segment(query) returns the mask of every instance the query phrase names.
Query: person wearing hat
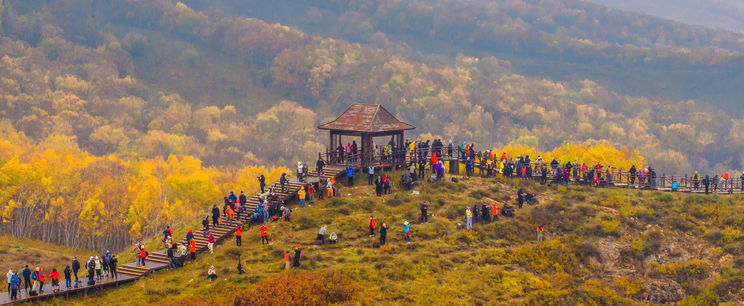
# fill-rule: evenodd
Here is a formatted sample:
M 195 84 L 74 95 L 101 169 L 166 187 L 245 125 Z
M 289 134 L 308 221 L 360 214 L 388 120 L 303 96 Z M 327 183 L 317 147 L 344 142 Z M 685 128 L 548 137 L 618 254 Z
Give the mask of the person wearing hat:
M 408 243 L 410 243 L 411 236 L 410 229 L 410 225 L 408 221 L 404 221 L 403 228 L 403 232 L 404 240 Z
M 217 278 L 216 270 L 214 266 L 210 266 L 210 268 L 208 270 L 208 278 L 212 281 L 216 280 Z

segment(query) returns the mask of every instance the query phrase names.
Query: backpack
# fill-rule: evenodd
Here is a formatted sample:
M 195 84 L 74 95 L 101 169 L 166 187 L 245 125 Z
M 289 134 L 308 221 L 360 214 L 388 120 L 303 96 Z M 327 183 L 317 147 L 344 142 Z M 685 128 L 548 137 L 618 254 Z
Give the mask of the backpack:
M 38 276 L 37 277 L 38 273 L 39 272 L 33 272 L 31 276 L 32 281 L 33 280 L 37 280 Z

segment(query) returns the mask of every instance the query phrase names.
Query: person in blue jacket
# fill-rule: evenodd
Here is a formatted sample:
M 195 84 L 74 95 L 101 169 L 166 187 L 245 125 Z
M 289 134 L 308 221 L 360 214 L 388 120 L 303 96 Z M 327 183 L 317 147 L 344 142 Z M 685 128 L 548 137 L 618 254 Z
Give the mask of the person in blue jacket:
M 18 298 L 18 292 L 20 288 L 20 282 L 21 280 L 17 273 L 14 273 L 12 276 L 9 284 L 10 288 L 10 299 L 13 300 L 17 300 Z
M 27 264 L 23 270 L 22 269 L 22 274 L 24 282 L 24 287 L 28 292 L 30 288 L 31 290 L 32 285 L 31 278 L 31 271 L 28 266 Z
M 355 171 L 352 165 L 349 165 L 346 170 L 347 180 L 348 178 L 348 184 L 349 186 L 353 186 L 353 182 L 354 176 Z

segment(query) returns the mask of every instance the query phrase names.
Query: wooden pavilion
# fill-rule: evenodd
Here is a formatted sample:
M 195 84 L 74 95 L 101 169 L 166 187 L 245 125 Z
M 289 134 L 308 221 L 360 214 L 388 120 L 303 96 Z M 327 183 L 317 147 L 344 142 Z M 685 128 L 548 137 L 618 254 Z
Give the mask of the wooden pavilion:
M 353 136 L 361 138 L 359 151 L 361 167 L 365 167 L 374 163 L 374 149 L 373 137 L 392 136 L 393 142 L 396 148 L 401 149 L 404 145 L 404 131 L 415 129 L 413 125 L 400 121 L 381 105 L 367 104 L 352 104 L 335 120 L 317 127 L 320 129 L 330 131 L 330 148 L 329 152 L 335 152 L 337 147 L 342 144 L 341 136 Z

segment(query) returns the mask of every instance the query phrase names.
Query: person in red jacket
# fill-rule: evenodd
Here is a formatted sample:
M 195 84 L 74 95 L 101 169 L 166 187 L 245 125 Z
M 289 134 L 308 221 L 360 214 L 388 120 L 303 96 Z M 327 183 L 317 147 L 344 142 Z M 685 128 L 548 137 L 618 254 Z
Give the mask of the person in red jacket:
M 57 268 L 53 268 L 49 275 L 52 281 L 52 284 L 53 292 L 58 292 L 59 290 L 59 283 L 60 273 L 55 269 Z
M 236 246 L 241 246 L 242 244 L 242 235 L 243 231 L 241 226 L 236 226 L 235 232 L 236 242 Z
M 372 216 L 371 215 L 370 220 L 368 226 L 369 226 L 370 232 L 370 236 L 374 236 L 375 235 L 374 230 L 378 225 L 377 220 Z
M 144 248 L 144 244 L 140 249 L 140 254 L 139 254 L 141 265 L 144 266 L 146 265 L 145 262 L 146 257 L 148 256 L 148 251 L 147 253 L 145 246 Z
M 500 213 L 499 207 L 498 205 L 499 203 L 494 201 L 494 202 L 492 206 L 492 218 L 494 221 L 498 221 L 498 217 Z
M 263 225 L 259 228 L 260 234 L 262 241 L 261 240 L 263 246 L 264 242 L 266 243 L 264 244 L 269 244 L 268 229 L 265 224 L 261 224 Z
M 37 268 L 36 277 L 36 279 L 39 284 L 39 288 L 38 292 L 40 295 L 43 291 L 43 288 L 44 284 L 46 281 L 46 276 L 44 273 L 42 268 Z

